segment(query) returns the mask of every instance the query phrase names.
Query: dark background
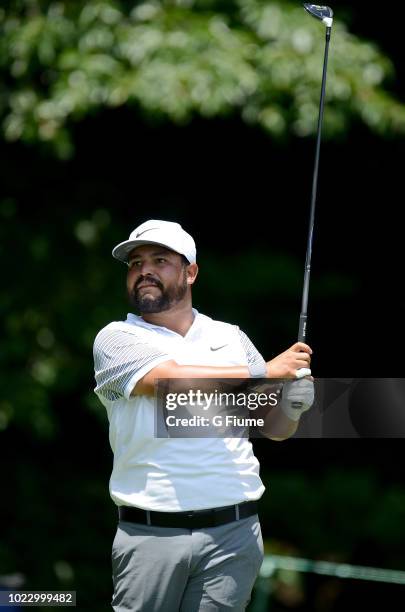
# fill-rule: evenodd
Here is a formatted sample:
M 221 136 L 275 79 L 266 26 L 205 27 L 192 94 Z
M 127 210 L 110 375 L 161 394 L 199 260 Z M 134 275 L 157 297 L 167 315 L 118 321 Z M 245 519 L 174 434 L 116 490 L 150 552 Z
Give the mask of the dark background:
M 94 386 L 89 337 L 76 332 L 78 320 L 87 318 L 93 334 L 112 319 L 126 318 L 125 268 L 110 258 L 111 248 L 148 217 L 179 221 L 196 239 L 201 273 L 195 289 L 195 306 L 209 316 L 239 324 L 268 359 L 296 341 L 314 156 L 315 139 L 293 140 L 276 147 L 260 129 L 248 127 L 237 117 L 218 120 L 195 119 L 185 127 L 152 123 L 126 108 L 92 115 L 72 127 L 77 154 L 69 161 L 59 161 L 32 146 L 2 143 L 0 174 L 3 195 L 17 202 L 18 229 L 6 237 L 2 253 L 3 289 L 13 294 L 12 305 L 35 303 L 59 330 L 58 342 L 65 346 L 63 379 L 52 395 L 52 436 L 33 435 L 37 415 L 27 422 L 20 414 L 2 437 L 3 491 L 0 549 L 0 574 L 24 574 L 24 588 L 76 588 L 81 609 L 107 609 L 110 595 L 110 548 L 115 529 L 115 510 L 107 495 L 112 462 L 106 418 L 82 396 Z M 403 265 L 402 201 L 404 138 L 382 138 L 355 123 L 343 139 L 322 144 L 310 298 L 308 341 L 314 351 L 313 372 L 318 377 L 401 377 L 403 373 L 404 328 Z M 281 444 L 257 439 L 254 444 L 267 488 L 262 507 L 263 532 L 276 550 L 316 558 L 328 558 L 366 565 L 405 569 L 403 550 L 404 494 L 402 468 L 402 439 L 288 440 Z M 375 10 L 353 2 L 349 8 L 334 6 L 336 16 L 346 15 L 353 33 L 375 41 L 393 59 L 398 76 L 390 87 L 403 101 L 405 83 L 401 30 L 405 9 Z M 306 601 L 296 603 L 295 610 L 344 610 L 351 604 L 379 604 L 403 598 L 402 587 L 328 581 L 333 596 L 318 595 L 326 579 L 310 579 L 305 583 Z M 111 220 L 90 253 L 70 237 L 76 221 L 107 209 Z M 2 356 L 11 372 L 3 387 L 15 396 L 22 354 L 31 340 L 28 333 L 12 354 Z M 27 247 L 26 236 L 37 235 L 40 254 L 43 236 L 54 259 L 50 270 Z M 69 367 L 73 362 L 81 367 L 81 380 L 72 379 Z M 281 596 L 272 609 L 289 610 Z

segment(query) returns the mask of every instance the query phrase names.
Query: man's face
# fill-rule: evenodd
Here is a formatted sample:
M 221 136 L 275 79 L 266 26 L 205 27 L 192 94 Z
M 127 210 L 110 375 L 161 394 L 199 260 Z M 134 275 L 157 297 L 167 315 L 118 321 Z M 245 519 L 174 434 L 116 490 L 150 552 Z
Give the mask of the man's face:
M 187 279 L 187 267 L 179 254 L 158 245 L 143 245 L 133 250 L 130 254 L 128 260 L 129 271 L 127 277 L 127 285 L 128 297 L 131 305 L 142 314 L 157 313 L 168 310 L 186 296 L 188 286 Z

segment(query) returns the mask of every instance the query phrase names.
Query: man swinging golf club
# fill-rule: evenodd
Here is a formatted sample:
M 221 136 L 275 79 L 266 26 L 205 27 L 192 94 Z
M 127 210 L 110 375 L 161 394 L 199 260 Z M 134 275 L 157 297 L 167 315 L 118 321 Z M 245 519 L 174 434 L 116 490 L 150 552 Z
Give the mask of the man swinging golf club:
M 198 272 L 194 239 L 176 223 L 152 219 L 138 227 L 127 240 L 113 249 L 113 256 L 128 264 L 127 287 L 130 304 L 140 315 L 128 314 L 126 321 L 111 323 L 100 331 L 94 342 L 96 393 L 107 410 L 110 424 L 110 442 L 115 456 L 109 493 L 119 508 L 119 522 L 113 546 L 113 609 L 117 611 L 183 612 L 225 610 L 242 611 L 246 607 L 263 558 L 261 532 L 257 512 L 257 501 L 265 491 L 259 475 L 259 465 L 248 438 L 156 438 L 154 430 L 154 384 L 156 379 L 242 378 L 295 378 L 297 370 L 310 367 L 311 349 L 301 342 L 266 363 L 247 337 L 237 326 L 212 320 L 192 307 L 191 289 Z M 263 429 L 264 436 L 280 440 L 289 437 L 295 432 L 300 416 L 313 403 L 313 382 L 304 378 L 284 385 L 282 401 L 270 413 Z
M 94 342 L 96 393 L 107 410 L 114 461 L 110 484 L 111 497 L 118 507 L 119 522 L 112 550 L 114 591 L 112 605 L 114 611 L 177 612 L 216 612 L 222 610 L 241 612 L 246 609 L 263 557 L 263 546 L 256 505 L 264 490 L 259 474 L 259 465 L 248 438 L 155 438 L 154 401 L 155 381 L 159 379 L 202 379 L 286 378 L 280 403 L 270 411 L 261 431 L 267 438 L 278 440 L 286 439 L 295 433 L 301 414 L 311 407 L 314 397 L 312 379 L 308 379 L 312 350 L 303 342 L 299 342 L 266 363 L 249 339 L 237 326 L 212 320 L 192 307 L 191 290 L 198 273 L 194 240 L 178 223 L 151 219 L 136 228 L 128 239 L 114 248 L 112 256 L 128 264 L 127 287 L 129 302 L 139 315 L 130 313 L 125 321 L 111 323 L 100 331 Z M 300 329 L 299 335 L 305 338 L 308 289 L 320 132 L 319 122 L 317 152 Z M 331 11 L 326 7 L 304 5 L 308 11 L 331 27 Z

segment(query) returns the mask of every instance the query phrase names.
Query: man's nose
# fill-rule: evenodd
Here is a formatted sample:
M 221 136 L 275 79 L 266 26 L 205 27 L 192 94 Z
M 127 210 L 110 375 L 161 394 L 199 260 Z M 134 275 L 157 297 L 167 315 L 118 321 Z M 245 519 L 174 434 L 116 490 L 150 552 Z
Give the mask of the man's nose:
M 148 276 L 153 275 L 153 264 L 150 262 L 143 262 L 140 269 L 140 274 L 144 276 Z

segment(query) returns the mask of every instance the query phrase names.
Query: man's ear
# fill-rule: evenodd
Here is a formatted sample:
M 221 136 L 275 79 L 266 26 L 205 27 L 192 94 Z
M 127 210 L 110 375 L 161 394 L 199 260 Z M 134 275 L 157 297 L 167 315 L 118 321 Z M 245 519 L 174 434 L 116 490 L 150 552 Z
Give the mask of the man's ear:
M 192 285 L 195 281 L 198 274 L 198 266 L 196 263 L 192 263 L 187 266 L 187 272 L 186 270 L 187 276 L 187 283 L 188 285 Z

